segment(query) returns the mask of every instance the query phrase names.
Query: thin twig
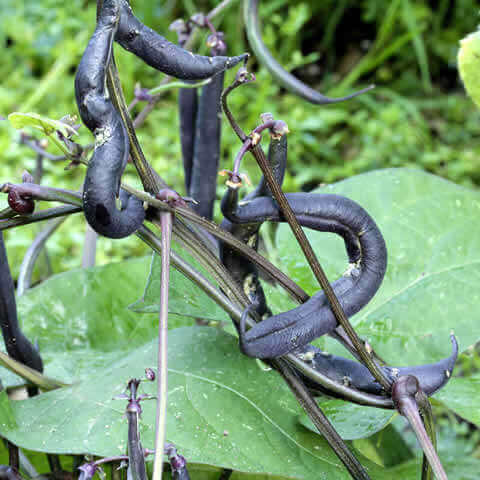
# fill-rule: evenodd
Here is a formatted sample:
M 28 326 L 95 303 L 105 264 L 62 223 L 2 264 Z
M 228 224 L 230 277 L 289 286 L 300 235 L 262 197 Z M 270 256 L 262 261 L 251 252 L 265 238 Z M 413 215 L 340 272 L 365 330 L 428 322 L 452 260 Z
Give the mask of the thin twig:
M 68 217 L 64 216 L 62 217 L 56 218 L 50 221 L 47 225 L 36 237 L 28 249 L 22 261 L 19 272 L 17 286 L 17 295 L 19 296 L 23 295 L 28 288 L 30 288 L 33 270 L 37 259 L 42 251 L 45 244 L 51 236 Z
M 390 398 L 373 395 L 355 390 L 345 385 L 338 384 L 321 373 L 313 369 L 306 363 L 292 354 L 287 354 L 284 358 L 307 377 L 310 378 L 325 388 L 341 397 L 358 404 L 387 409 L 393 409 L 393 403 Z M 174 251 L 172 249 L 171 254 L 172 264 L 177 270 L 194 283 L 234 320 L 238 324 L 242 315 L 244 308 L 233 302 L 206 278 Z M 135 233 L 160 256 L 161 253 L 161 243 L 151 230 L 143 226 Z M 251 327 L 255 323 L 249 316 L 246 320 Z
M 311 245 L 298 221 L 283 192 L 274 177 L 264 152 L 260 145 L 253 145 L 251 151 L 260 167 L 270 189 L 304 254 L 315 276 L 326 296 L 336 320 L 342 327 L 358 353 L 362 361 L 386 392 L 390 392 L 392 382 L 384 373 L 366 349 L 344 312 L 326 275 Z M 226 89 L 222 96 L 222 103 L 227 117 L 239 139 L 244 143 L 247 137 L 234 118 L 227 101 L 228 95 L 233 89 L 245 83 L 239 81 L 245 76 L 237 78 L 232 88 Z
M 81 206 L 64 205 L 61 206 L 43 210 L 27 216 L 17 216 L 8 220 L 0 220 L 0 231 L 1 231 L 20 226 L 38 222 L 61 216 L 68 215 L 81 212 L 83 210 Z
M 88 223 L 86 223 L 86 227 L 84 240 L 82 262 L 82 268 L 90 268 L 95 266 L 96 260 L 96 251 L 98 234 L 94 231 Z
M 169 289 L 170 255 L 171 246 L 172 226 L 173 215 L 168 212 L 160 212 L 160 218 L 162 233 L 162 248 L 161 261 L 162 265 L 161 278 L 159 321 L 158 354 L 157 359 L 157 399 L 155 441 L 155 450 L 153 472 L 153 480 L 161 480 L 163 469 L 163 447 L 165 443 L 166 433 L 167 397 L 167 377 L 168 373 L 167 368 L 168 311 Z

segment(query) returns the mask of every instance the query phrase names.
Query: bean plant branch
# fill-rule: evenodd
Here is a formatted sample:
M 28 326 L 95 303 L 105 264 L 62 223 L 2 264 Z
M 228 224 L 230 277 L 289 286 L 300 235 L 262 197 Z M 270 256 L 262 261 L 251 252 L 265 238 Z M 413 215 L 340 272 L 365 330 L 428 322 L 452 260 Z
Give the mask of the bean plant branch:
M 274 197 L 283 213 L 313 272 L 326 296 L 338 323 L 342 326 L 358 353 L 362 361 L 368 368 L 375 378 L 388 393 L 391 389 L 391 381 L 381 370 L 367 350 L 350 323 L 343 310 L 310 243 L 298 222 L 282 190 L 276 181 L 270 169 L 264 152 L 260 145 L 252 145 L 251 150 L 265 177 Z M 225 112 L 229 122 L 243 144 L 248 138 L 236 121 L 229 108 L 227 100 L 229 93 L 235 88 L 246 83 L 238 74 L 232 88 L 226 89 L 222 96 L 222 105 L 226 108 Z
M 22 378 L 44 390 L 48 391 L 68 386 L 69 385 L 58 380 L 50 378 L 31 368 L 15 360 L 8 355 L 0 351 L 0 365 L 1 365 Z
M 363 405 L 386 409 L 390 409 L 394 408 L 391 398 L 378 396 L 362 392 L 336 382 L 320 372 L 314 369 L 299 358 L 292 354 L 288 354 L 283 357 L 300 372 L 333 393 L 343 398 L 358 404 Z M 244 312 L 244 308 L 233 302 L 222 292 L 217 288 L 205 277 L 179 255 L 179 254 L 172 250 L 171 255 L 172 265 L 187 278 L 192 281 L 219 306 L 227 312 L 238 325 Z M 137 232 L 137 236 L 153 249 L 157 254 L 161 255 L 161 241 L 154 233 L 145 226 L 143 226 Z M 251 326 L 255 324 L 254 320 L 247 316 L 247 323 Z M 222 290 L 225 286 L 220 284 Z
M 161 277 L 159 324 L 158 351 L 157 356 L 157 400 L 155 438 L 155 450 L 153 472 L 153 480 L 161 480 L 163 469 L 163 445 L 165 444 L 166 432 L 167 398 L 167 378 L 168 372 L 167 368 L 168 354 L 167 348 L 168 320 L 168 314 L 170 258 L 172 227 L 172 220 L 173 214 L 166 212 L 160 212 L 160 219 L 162 232 Z
M 66 219 L 66 216 L 51 219 L 46 226 L 36 237 L 28 249 L 20 266 L 17 284 L 17 295 L 20 296 L 29 288 L 30 288 L 32 275 L 35 263 L 43 249 L 44 246 L 47 241 Z
M 47 209 L 28 215 L 16 216 L 7 220 L 0 220 L 0 231 L 1 231 L 17 227 L 50 219 L 81 212 L 83 210 L 81 206 L 64 205 L 62 206 Z

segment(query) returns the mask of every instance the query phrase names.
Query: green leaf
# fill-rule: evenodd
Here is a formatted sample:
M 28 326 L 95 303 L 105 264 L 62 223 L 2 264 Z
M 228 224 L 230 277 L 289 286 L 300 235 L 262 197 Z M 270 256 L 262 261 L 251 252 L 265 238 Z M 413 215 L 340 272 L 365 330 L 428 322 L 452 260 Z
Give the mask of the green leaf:
M 35 113 L 26 113 L 14 112 L 8 115 L 8 119 L 14 128 L 18 129 L 22 129 L 26 127 L 31 127 L 41 131 L 48 136 L 52 134 L 59 130 L 63 136 L 67 137 L 71 135 L 78 135 L 78 133 L 70 124 L 63 121 L 59 121 L 48 118 Z
M 341 194 L 356 201 L 369 212 L 376 222 L 385 238 L 389 258 L 386 276 L 380 289 L 372 301 L 351 319 L 360 336 L 368 340 L 373 347 L 390 365 L 403 366 L 435 362 L 450 354 L 449 332 L 453 329 L 462 350 L 480 340 L 480 324 L 478 320 L 480 308 L 480 291 L 478 282 L 480 271 L 480 193 L 457 185 L 417 170 L 401 169 L 388 169 L 357 176 L 342 182 L 322 188 L 319 192 Z M 339 277 L 348 265 L 343 240 L 331 234 L 308 231 L 308 236 L 331 282 Z M 300 251 L 293 243 L 288 227 L 282 224 L 278 232 L 278 255 L 286 270 L 310 293 L 314 293 L 316 283 Z M 466 407 L 472 398 L 468 392 L 477 387 L 466 379 L 456 387 L 454 378 L 439 396 L 446 405 L 461 412 L 474 422 L 478 420 L 478 414 Z M 330 339 L 326 339 L 327 351 L 345 356 L 345 351 Z
M 370 436 L 381 430 L 387 426 L 396 414 L 396 412 L 391 410 L 385 410 L 362 406 L 335 399 L 324 399 L 319 402 L 320 406 L 339 434 L 345 440 L 354 440 Z M 299 421 L 307 428 L 317 434 L 316 428 L 306 414 L 302 414 Z
M 460 48 L 458 52 L 458 64 L 459 72 L 467 92 L 477 106 L 480 106 L 480 81 L 478 77 L 478 73 L 480 66 L 480 32 L 476 31 L 468 35 L 460 41 Z
M 383 284 L 371 302 L 351 319 L 358 332 L 389 364 L 397 366 L 412 365 L 434 362 L 450 354 L 451 348 L 449 334 L 453 329 L 462 350 L 473 344 L 480 338 L 480 324 L 477 320 L 480 302 L 478 283 L 480 268 L 480 225 L 477 220 L 480 213 L 480 193 L 459 186 L 421 171 L 406 169 L 387 169 L 357 176 L 324 188 L 318 192 L 341 194 L 354 200 L 367 210 L 377 223 L 385 239 L 388 251 L 388 268 Z M 308 236 L 330 280 L 336 279 L 345 271 L 348 262 L 342 239 L 331 234 L 308 231 Z M 301 285 L 311 293 L 319 289 L 299 249 L 293 246 L 288 226 L 282 225 L 278 233 L 278 254 L 285 267 Z M 346 354 L 333 341 L 327 340 L 331 353 Z
M 480 427 L 480 413 L 476 399 L 480 398 L 480 373 L 475 374 L 467 377 L 455 377 L 436 395 L 435 399 L 445 404 L 461 417 Z
M 68 383 L 90 374 L 90 369 L 102 366 L 111 362 L 154 337 L 158 328 L 158 316 L 150 314 L 138 314 L 127 310 L 128 305 L 137 298 L 144 284 L 149 266 L 149 257 L 89 269 L 77 269 L 54 276 L 40 285 L 28 291 L 18 299 L 18 313 L 26 334 L 32 340 L 38 340 L 40 350 L 45 363 L 45 374 Z M 5 387 L 23 382 L 0 368 L 0 376 Z M 174 315 L 169 320 L 169 328 L 191 324 L 192 320 Z
M 467 436 L 463 436 L 459 431 L 468 432 L 468 427 L 454 421 L 448 421 L 446 424 L 445 419 L 437 421 L 437 449 L 439 457 L 446 472 L 449 480 L 473 480 L 478 478 L 478 474 L 480 467 L 480 461 L 476 456 L 476 435 L 472 436 L 471 431 Z M 421 479 L 422 452 L 412 431 L 410 430 L 403 436 L 411 446 L 415 448 L 416 458 L 407 462 L 397 465 L 387 471 L 391 479 Z M 403 429 L 407 422 L 401 416 L 393 422 Z
M 171 282 L 171 286 L 169 294 L 169 312 L 191 317 L 222 322 L 230 322 L 228 315 L 198 287 L 188 280 L 180 273 L 172 268 L 170 274 Z M 141 299 L 134 303 L 130 308 L 134 311 L 138 312 L 157 313 L 159 310 L 159 299 L 161 271 L 161 260 L 159 255 L 153 254 L 150 271 L 144 293 Z M 200 270 L 197 263 L 187 254 L 181 251 L 182 256 L 195 267 Z
M 235 338 L 217 329 L 205 327 L 187 327 L 169 331 L 169 371 L 167 437 L 191 463 L 199 463 L 231 468 L 239 471 L 265 473 L 293 478 L 311 478 L 322 474 L 325 478 L 346 479 L 350 478 L 323 438 L 308 431 L 298 421 L 300 408 L 284 383 L 275 371 L 265 371 L 239 352 Z M 102 456 L 118 455 L 126 450 L 127 422 L 122 416 L 127 402 L 113 398 L 124 390 L 127 380 L 132 377 L 141 377 L 145 367 L 153 367 L 156 357 L 156 339 L 102 367 L 92 368 L 89 378 L 70 387 L 54 391 L 23 401 L 9 401 L 4 394 L 0 397 L 0 434 L 23 448 L 60 453 L 89 453 Z M 140 432 L 144 447 L 152 449 L 154 442 L 155 401 L 144 401 Z M 365 461 L 374 479 L 384 478 L 381 469 Z M 146 381 L 141 387 L 143 393 L 154 393 L 154 385 Z

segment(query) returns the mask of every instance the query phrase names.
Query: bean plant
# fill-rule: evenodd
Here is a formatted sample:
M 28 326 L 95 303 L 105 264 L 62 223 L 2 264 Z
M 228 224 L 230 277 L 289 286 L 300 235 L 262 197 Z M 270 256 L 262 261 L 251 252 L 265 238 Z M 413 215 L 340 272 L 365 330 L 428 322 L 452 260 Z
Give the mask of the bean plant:
M 37 342 L 20 327 L 12 278 L 2 233 L 0 240 L 0 316 L 6 353 L 0 353 L 0 363 L 16 376 L 5 373 L 0 429 L 8 454 L 8 463 L 0 467 L 1 475 L 14 479 L 40 476 L 24 449 L 45 453 L 53 479 L 74 476 L 87 480 L 95 475 L 159 480 L 166 474 L 178 479 L 273 475 L 279 478 L 436 479 L 463 478 L 450 463 L 446 469 L 437 451 L 436 423 L 431 403 L 477 423 L 476 409 L 457 401 L 476 392 L 472 379 L 453 378 L 460 347 L 466 348 L 477 340 L 472 312 L 479 297 L 470 290 L 478 280 L 476 235 L 467 236 L 452 250 L 452 236 L 473 226 L 480 204 L 477 194 L 425 174 L 407 170 L 386 170 L 312 192 L 284 193 L 282 186 L 288 162 L 289 141 L 295 141 L 295 126 L 267 111 L 252 125 L 242 126 L 229 100 L 257 84 L 247 53 L 230 57 L 228 33 L 218 30 L 213 20 L 233 2 L 225 0 L 209 12 L 172 23 L 179 42 L 170 42 L 137 18 L 128 0 L 97 0 L 96 26 L 85 47 L 73 84 L 79 119 L 71 112 L 56 120 L 28 112 L 11 112 L 7 119 L 17 128 L 27 128 L 20 140 L 38 154 L 36 172 L 24 172 L 20 184 L 9 178 L 0 188 L 7 196 L 8 206 L 0 211 L 0 231 L 46 221 L 22 262 L 16 290 L 21 312 L 37 309 L 37 321 L 51 329 L 57 315 L 70 321 L 64 351 L 53 354 L 40 336 Z M 152 167 L 136 135 L 147 115 L 160 103 L 162 91 L 179 87 L 178 106 L 185 196 L 171 188 Z M 121 264 L 109 276 L 94 266 L 97 236 L 119 239 L 135 236 L 154 251 L 144 296 L 127 310 L 125 304 L 105 318 L 96 309 L 102 301 L 132 283 L 136 270 L 145 271 L 145 261 Z M 375 93 L 371 85 L 339 98 L 322 95 L 285 70 L 263 42 L 257 0 L 243 0 L 245 28 L 253 56 L 288 93 L 321 107 Z M 40 257 L 48 268 L 47 241 L 69 216 L 82 214 L 86 221 L 82 271 L 64 274 L 31 289 L 33 269 Z M 168 77 L 156 90 L 136 87 L 131 105 L 127 105 L 114 55 L 115 44 Z M 43 160 L 67 161 L 67 168 L 86 171 L 77 191 L 42 183 Z M 376 447 L 394 441 L 399 459 L 389 463 L 383 454 L 374 458 L 349 440 L 366 438 L 377 434 Z M 221 129 L 231 128 L 239 140 L 232 164 L 220 170 Z M 398 413 L 422 450 L 423 459 L 418 471 L 409 446 L 391 423 Z M 99 357 L 69 350 L 76 342 L 95 343 L 85 328 L 98 332 L 106 350 Z M 66 303 L 51 298 L 41 315 L 38 294 L 70 284 Z M 245 155 L 252 155 L 263 175 L 254 188 L 241 166 Z M 218 172 L 226 179 L 220 207 L 224 220 L 214 223 Z M 190 52 L 197 32 L 207 31 L 208 56 Z M 30 136 L 34 128 L 62 151 L 62 156 L 46 152 L 45 140 Z M 343 249 L 349 260 L 343 275 L 331 283 L 328 277 L 344 259 Z M 143 188 L 121 180 L 129 162 Z M 425 240 L 429 249 L 407 244 L 404 229 Z M 155 322 L 140 321 L 131 310 L 159 312 Z M 91 144 L 77 142 L 78 131 L 86 127 L 93 136 Z M 418 265 L 405 270 L 405 251 L 413 257 L 418 247 Z M 26 386 L 22 403 L 12 398 L 19 386 Z M 404 317 L 403 332 L 392 327 L 397 315 Z M 130 114 L 137 105 L 146 105 L 135 119 Z M 233 81 L 225 83 L 225 71 L 234 69 Z M 463 59 L 464 71 L 472 72 L 471 63 Z M 410 353 L 398 356 L 398 344 Z M 334 244 L 327 232 L 344 241 Z M 464 292 L 453 284 L 467 282 Z M 414 208 L 409 208 L 407 194 L 413 198 Z

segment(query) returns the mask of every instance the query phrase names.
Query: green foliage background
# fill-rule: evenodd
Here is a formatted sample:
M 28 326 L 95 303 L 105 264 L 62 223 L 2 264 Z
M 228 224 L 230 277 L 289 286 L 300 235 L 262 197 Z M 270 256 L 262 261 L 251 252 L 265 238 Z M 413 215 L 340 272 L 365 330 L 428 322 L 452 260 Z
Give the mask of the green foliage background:
M 479 5 L 473 0 L 391 0 L 327 0 L 323 1 L 271 0 L 261 2 L 264 38 L 278 60 L 312 86 L 327 94 L 341 96 L 374 82 L 378 86 L 373 92 L 346 103 L 324 107 L 312 106 L 286 93 L 272 82 L 268 73 L 252 60 L 250 64 L 257 74 L 257 82 L 236 92 L 232 97 L 232 107 L 244 129 L 249 130 L 258 123 L 260 113 L 270 111 L 287 122 L 292 132 L 289 136 L 289 169 L 285 183 L 286 191 L 311 190 L 320 183 L 330 183 L 362 172 L 385 167 L 407 166 L 421 168 L 466 186 L 479 187 L 480 112 L 465 95 L 456 70 L 456 56 L 460 39 L 477 28 Z M 54 119 L 76 111 L 73 88 L 75 69 L 95 24 L 95 2 L 91 0 L 3 0 L 0 20 L 0 44 L 2 48 L 0 67 L 0 115 L 6 116 L 13 111 L 33 111 Z M 168 183 L 182 193 L 183 185 L 176 106 L 177 92 L 173 89 L 164 98 L 138 133 L 147 157 Z M 137 15 L 148 25 L 176 40 L 167 27 L 174 19 L 209 9 L 218 2 L 189 0 L 177 1 L 131 0 Z M 5 122 L 0 122 L 0 183 L 19 180 L 23 169 L 34 170 L 35 153 L 18 144 L 18 133 Z M 82 218 L 78 216 L 71 219 L 48 243 L 55 272 L 80 265 L 84 226 Z M 151 89 L 159 84 L 163 77 L 117 47 L 116 55 L 127 99 L 132 99 L 135 82 Z M 478 431 L 467 423 L 457 424 L 450 413 L 440 419 L 442 430 L 441 442 L 450 453 L 454 449 L 478 456 Z M 216 23 L 226 32 L 231 55 L 248 51 L 243 29 L 240 4 L 237 0 Z M 147 253 L 146 249 L 136 238 L 119 241 L 100 239 L 97 259 L 99 264 Z M 10 261 L 15 275 L 26 249 L 38 231 L 38 227 L 23 227 L 7 234 Z M 59 187 L 80 188 L 84 172 L 82 167 L 65 172 L 63 165 L 46 162 L 44 183 Z M 221 168 L 229 168 L 239 144 L 232 132 L 224 125 Z M 260 177 L 250 158 L 244 165 L 254 182 Z M 475 370 L 478 358 L 462 359 L 463 371 Z M 91 141 L 90 133 L 82 127 L 80 141 L 85 144 Z M 131 169 L 127 173 L 127 182 L 138 183 Z M 199 41 L 198 52 L 207 51 Z M 4 207 L 5 199 L 0 197 L 0 208 Z M 460 436 L 466 445 L 458 447 Z M 371 447 L 356 445 L 365 451 Z
M 321 92 L 342 95 L 371 83 L 377 84 L 376 90 L 353 101 L 326 107 L 312 106 L 283 91 L 272 82 L 267 72 L 251 62 L 252 68 L 257 71 L 257 82 L 238 91 L 232 98 L 232 106 L 245 130 L 253 128 L 262 112 L 269 111 L 288 122 L 292 132 L 289 137 L 289 170 L 285 184 L 286 191 L 310 190 L 323 181 L 329 183 L 364 171 L 391 166 L 416 166 L 465 185 L 479 185 L 480 177 L 476 159 L 480 150 L 479 131 L 480 113 L 464 94 L 455 66 L 459 38 L 476 29 L 478 8 L 473 0 L 431 2 L 406 0 L 327 1 L 323 2 L 275 0 L 260 3 L 265 40 L 279 61 Z M 0 69 L 0 116 L 15 111 L 32 111 L 53 118 L 76 112 L 73 88 L 75 70 L 95 22 L 95 2 L 86 0 L 63 2 L 56 0 L 3 0 L 0 22 L 0 43 L 3 47 Z M 138 133 L 144 150 L 161 175 L 180 192 L 183 188 L 176 107 L 177 91 L 171 90 Z M 131 2 L 142 20 L 174 41 L 174 35 L 167 27 L 174 19 L 210 9 L 216 1 Z M 18 133 L 5 122 L 0 122 L 1 181 L 18 181 L 23 169 L 33 170 L 36 154 L 18 143 Z M 79 265 L 84 222 L 76 217 L 49 243 L 55 268 L 62 270 Z M 117 47 L 116 54 L 127 99 L 131 99 L 135 82 L 152 89 L 163 77 Z M 217 22 L 226 33 L 231 54 L 248 51 L 241 20 L 240 2 L 235 2 Z M 146 252 L 135 239 L 116 242 L 101 239 L 98 262 L 102 263 Z M 84 168 L 66 171 L 60 165 L 47 162 L 45 184 L 80 188 Z M 24 227 L 7 237 L 14 270 L 38 228 Z M 239 145 L 230 128 L 223 130 L 222 168 L 228 168 Z M 245 165 L 254 181 L 260 176 L 250 160 Z M 79 141 L 86 143 L 92 141 L 89 132 L 83 127 Z M 130 170 L 127 181 L 136 181 Z M 206 51 L 201 40 L 197 50 Z

